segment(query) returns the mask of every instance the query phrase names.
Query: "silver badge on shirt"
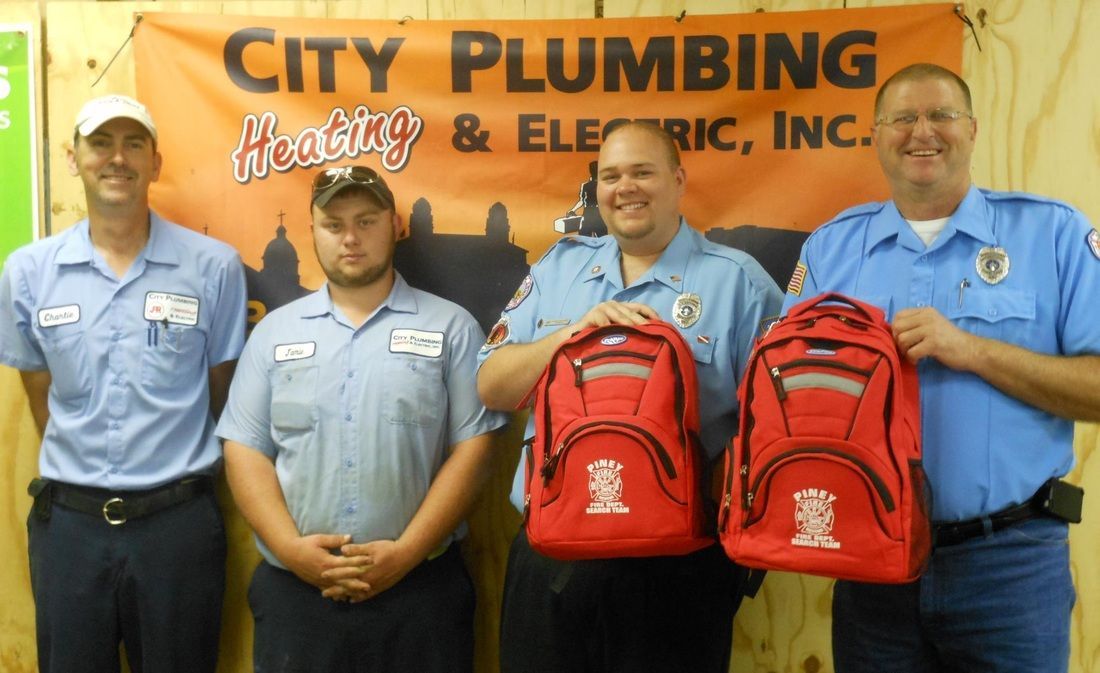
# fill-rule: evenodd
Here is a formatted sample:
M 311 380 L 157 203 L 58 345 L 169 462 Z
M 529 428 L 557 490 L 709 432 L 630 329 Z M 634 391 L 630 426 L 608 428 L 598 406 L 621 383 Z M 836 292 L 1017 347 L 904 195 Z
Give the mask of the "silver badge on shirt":
M 701 316 L 701 300 L 698 294 L 692 293 L 683 293 L 676 298 L 673 309 L 673 318 L 676 324 L 681 328 L 688 328 L 695 324 Z
M 982 280 L 989 284 L 994 285 L 1000 282 L 1007 276 L 1010 266 L 1010 260 L 1004 248 L 997 246 L 985 246 L 979 251 L 975 263 L 977 271 Z

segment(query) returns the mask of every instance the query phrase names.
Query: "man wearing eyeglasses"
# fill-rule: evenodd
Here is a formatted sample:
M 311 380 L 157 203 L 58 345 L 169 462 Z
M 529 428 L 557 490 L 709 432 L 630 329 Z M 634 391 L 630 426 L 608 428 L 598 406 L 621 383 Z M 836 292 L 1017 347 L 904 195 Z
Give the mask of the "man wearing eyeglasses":
M 987 191 L 972 185 L 969 168 L 978 129 L 966 83 L 954 73 L 935 65 L 915 64 L 888 78 L 878 91 L 872 133 L 893 200 L 854 207 L 818 229 L 807 240 L 787 292 L 785 308 L 824 291 L 839 291 L 875 304 L 887 311 L 900 352 L 919 365 L 924 461 L 933 495 L 934 551 L 923 578 L 907 586 L 837 582 L 833 602 L 833 648 L 837 673 L 892 671 L 1065 671 L 1068 665 L 1070 612 L 1075 600 L 1068 559 L 1067 523 L 1080 521 L 1081 491 L 1060 479 L 1073 467 L 1073 420 L 1100 420 L 1100 312 L 1094 308 L 1100 289 L 1100 235 L 1079 211 L 1064 203 L 1029 194 Z
M 311 201 L 313 246 L 328 281 L 320 290 L 273 311 L 258 324 L 245 347 L 217 433 L 223 438 L 228 480 L 237 504 L 254 530 L 263 560 L 255 572 L 248 595 L 255 620 L 255 671 L 382 671 L 436 673 L 472 671 L 474 594 L 456 543 L 465 533 L 463 521 L 487 476 L 491 432 L 505 423 L 503 415 L 485 410 L 475 392 L 476 353 L 485 335 L 462 307 L 410 287 L 391 265 L 401 225 L 393 195 L 384 180 L 368 167 L 351 166 L 321 171 L 314 180 Z
M 132 671 L 214 673 L 225 579 L 226 540 L 212 481 L 222 459 L 214 429 L 245 334 L 246 307 L 244 271 L 237 253 L 229 246 L 165 220 L 150 209 L 148 187 L 158 179 L 162 158 L 157 149 L 157 129 L 144 105 L 126 96 L 112 95 L 90 100 L 78 113 L 67 168 L 83 182 L 88 217 L 59 234 L 20 249 L 7 259 L 0 288 L 0 362 L 19 369 L 41 438 L 40 477 L 30 484 L 35 501 L 28 523 L 31 582 L 35 600 L 38 669 L 43 672 L 118 673 L 121 640 Z

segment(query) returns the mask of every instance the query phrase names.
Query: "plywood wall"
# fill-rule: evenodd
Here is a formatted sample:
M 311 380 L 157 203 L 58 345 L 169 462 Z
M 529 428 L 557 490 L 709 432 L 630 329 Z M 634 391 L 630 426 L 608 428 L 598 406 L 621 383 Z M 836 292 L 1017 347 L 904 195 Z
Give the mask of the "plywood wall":
M 966 30 L 963 73 L 973 89 L 980 136 L 974 159 L 974 178 L 985 187 L 1033 191 L 1065 199 L 1082 208 L 1094 223 L 1100 223 L 1100 100 L 1096 93 L 1095 63 L 1100 62 L 1100 0 L 989 0 L 967 3 L 966 12 L 975 22 L 977 39 Z M 133 60 L 126 46 L 104 76 L 104 69 L 129 34 L 135 11 L 159 11 L 352 18 L 473 19 L 592 18 L 596 2 L 581 0 L 526 2 L 522 0 L 324 0 L 97 2 L 82 0 L 8 1 L 0 5 L 0 22 L 31 21 L 45 28 L 45 95 L 40 97 L 48 143 L 49 221 L 56 232 L 84 216 L 80 183 L 64 171 L 64 153 L 71 140 L 72 120 L 81 102 L 106 91 L 134 92 Z M 37 440 L 16 371 L 0 367 L 0 534 L 5 544 L 0 545 L 0 673 L 28 673 L 35 670 L 33 615 L 26 558 L 25 518 L 30 504 L 24 487 L 36 470 Z M 739 673 L 824 673 L 832 670 L 829 643 L 830 582 L 821 579 L 771 573 L 757 599 L 745 603 L 736 621 L 732 671 Z M 465 551 L 479 588 L 478 672 L 496 671 L 497 618 L 507 544 L 519 522 L 506 500 L 520 429 L 516 424 L 501 443 L 494 477 L 473 518 L 471 537 Z M 1071 477 L 1087 489 L 1085 524 L 1072 529 L 1071 560 L 1079 592 L 1073 621 L 1071 673 L 1100 672 L 1100 537 L 1095 532 L 1100 516 L 1100 434 L 1096 426 L 1080 424 L 1076 441 L 1078 466 Z M 257 558 L 246 527 L 225 497 L 231 552 L 221 673 L 250 671 L 251 624 L 243 592 Z M 611 17 L 775 11 L 842 8 L 844 0 L 603 0 L 604 15 Z M 907 3 L 848 0 L 849 7 Z

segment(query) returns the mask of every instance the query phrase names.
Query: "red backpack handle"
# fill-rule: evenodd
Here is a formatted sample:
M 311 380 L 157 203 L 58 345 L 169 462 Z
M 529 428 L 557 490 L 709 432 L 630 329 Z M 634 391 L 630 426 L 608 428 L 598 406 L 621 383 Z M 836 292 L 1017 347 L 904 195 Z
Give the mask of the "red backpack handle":
M 885 313 L 877 307 L 836 292 L 827 292 L 797 304 L 790 309 L 787 318 L 795 319 L 827 302 L 832 302 L 844 304 L 853 308 L 870 322 L 875 323 L 885 323 Z

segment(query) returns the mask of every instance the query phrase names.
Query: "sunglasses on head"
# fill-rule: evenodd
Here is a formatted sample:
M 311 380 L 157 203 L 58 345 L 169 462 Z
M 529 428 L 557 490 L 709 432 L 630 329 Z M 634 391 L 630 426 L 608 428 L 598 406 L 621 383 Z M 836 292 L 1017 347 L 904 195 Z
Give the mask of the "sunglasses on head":
M 340 180 L 344 180 L 359 184 L 366 185 L 382 181 L 380 177 L 373 169 L 362 166 L 348 166 L 344 167 L 326 169 L 316 175 L 313 181 L 313 187 L 314 191 L 325 189 L 335 184 Z

